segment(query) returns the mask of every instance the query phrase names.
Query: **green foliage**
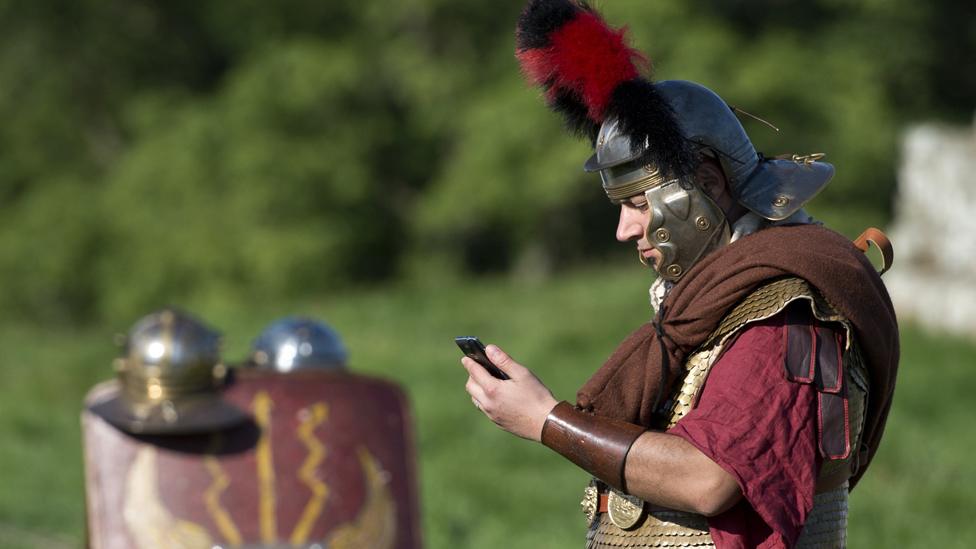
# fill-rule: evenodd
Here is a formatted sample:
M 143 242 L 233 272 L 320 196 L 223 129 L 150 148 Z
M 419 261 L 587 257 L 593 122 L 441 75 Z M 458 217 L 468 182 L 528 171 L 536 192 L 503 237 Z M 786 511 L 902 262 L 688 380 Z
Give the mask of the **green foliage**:
M 476 272 L 508 270 L 535 276 L 605 255 L 615 219 L 594 178 L 580 171 L 588 146 L 569 137 L 520 76 L 512 54 L 512 27 L 523 2 L 333 0 L 328 2 L 231 0 L 150 2 L 90 0 L 64 4 L 12 0 L 0 3 L 0 234 L 0 320 L 69 322 L 133 318 L 158 305 L 211 296 L 242 300 L 287 299 L 402 276 L 433 280 Z M 628 24 L 635 44 L 654 59 L 657 77 L 700 80 L 740 107 L 776 122 L 782 133 L 745 121 L 759 148 L 768 154 L 826 152 L 838 168 L 836 181 L 815 206 L 823 211 L 866 211 L 883 220 L 889 215 L 899 128 L 912 121 L 933 116 L 969 122 L 976 75 L 959 67 L 976 49 L 972 9 L 955 2 L 731 0 L 699 2 L 622 0 L 601 6 L 612 24 Z
M 143 136 L 110 175 L 103 193 L 110 239 L 117 245 L 101 264 L 107 314 L 144 310 L 163 304 L 168 297 L 224 289 L 233 292 L 291 297 L 326 289 L 359 276 L 382 274 L 383 263 L 363 264 L 359 249 L 378 249 L 386 235 L 397 231 L 397 219 L 387 214 L 385 167 L 374 158 L 394 137 L 394 126 L 387 111 L 376 107 L 386 99 L 351 52 L 308 40 L 298 40 L 260 52 L 229 77 L 225 86 L 212 99 L 176 109 L 160 101 L 145 102 L 131 115 L 140 122 L 134 133 Z
M 19 208 L 9 208 L 6 215 L 0 218 L 0 278 L 4 283 L 4 291 L 0 293 L 0 306 L 6 318 L 41 318 L 59 321 L 69 321 L 79 317 L 93 317 L 99 281 L 91 260 L 99 255 L 105 239 L 97 209 L 89 207 L 94 199 L 85 186 L 72 179 L 55 178 L 41 187 L 31 187 L 19 198 Z

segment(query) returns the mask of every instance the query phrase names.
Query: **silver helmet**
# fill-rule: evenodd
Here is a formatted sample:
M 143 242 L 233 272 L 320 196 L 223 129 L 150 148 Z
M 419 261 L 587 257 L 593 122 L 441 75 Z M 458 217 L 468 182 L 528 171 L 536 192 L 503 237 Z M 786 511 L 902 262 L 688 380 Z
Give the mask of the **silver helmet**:
M 647 229 L 648 242 L 662 252 L 661 277 L 675 282 L 703 256 L 729 242 L 730 230 L 724 214 L 711 198 L 688 175 L 678 175 L 647 162 L 647 151 L 656 145 L 646 141 L 643 147 L 634 147 L 634 139 L 622 130 L 617 118 L 609 118 L 600 126 L 594 153 L 584 166 L 585 170 L 600 173 L 604 189 L 611 201 L 618 203 L 634 195 L 644 194 L 651 206 L 652 217 Z M 785 220 L 799 210 L 828 184 L 834 171 L 830 164 L 806 158 L 792 160 L 768 159 L 758 153 L 732 109 L 716 94 L 702 85 L 685 81 L 664 81 L 653 85 L 672 110 L 682 136 L 702 154 L 712 155 L 720 162 L 734 198 L 746 208 L 760 217 L 773 221 Z
M 277 321 L 268 326 L 254 342 L 251 357 L 251 363 L 258 368 L 274 370 L 283 373 L 306 369 L 344 370 L 349 356 L 337 332 L 325 324 L 311 319 L 299 317 L 288 317 Z
M 683 137 L 701 150 L 713 151 L 721 163 L 735 198 L 745 207 L 763 218 L 774 221 L 785 219 L 796 212 L 828 184 L 834 173 L 833 165 L 805 157 L 789 160 L 764 158 L 758 153 L 735 114 L 728 104 L 710 89 L 693 82 L 673 80 L 655 83 L 654 87 L 671 108 Z M 618 201 L 645 191 L 664 182 L 661 167 L 648 165 L 641 160 L 655 143 L 646 143 L 643 148 L 632 148 L 632 138 L 621 131 L 617 120 L 613 118 L 602 123 L 597 137 L 596 152 L 584 165 L 585 171 L 600 172 L 605 190 L 612 200 Z

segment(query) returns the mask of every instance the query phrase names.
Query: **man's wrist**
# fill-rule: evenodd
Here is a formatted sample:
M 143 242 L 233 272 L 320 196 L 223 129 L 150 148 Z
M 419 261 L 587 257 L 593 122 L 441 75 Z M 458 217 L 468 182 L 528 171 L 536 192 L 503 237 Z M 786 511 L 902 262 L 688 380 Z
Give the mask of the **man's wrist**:
M 583 469 L 613 487 L 626 491 L 624 468 L 627 454 L 634 442 L 646 430 L 641 426 L 588 414 L 578 410 L 565 400 L 556 404 L 548 415 L 542 429 L 541 442 Z
M 554 409 L 559 405 L 560 401 L 556 401 L 554 397 L 548 410 L 542 421 L 542 423 L 538 430 L 536 431 L 537 435 L 535 439 L 536 442 L 542 442 L 542 431 L 544 431 L 546 423 L 548 422 L 551 415 Z

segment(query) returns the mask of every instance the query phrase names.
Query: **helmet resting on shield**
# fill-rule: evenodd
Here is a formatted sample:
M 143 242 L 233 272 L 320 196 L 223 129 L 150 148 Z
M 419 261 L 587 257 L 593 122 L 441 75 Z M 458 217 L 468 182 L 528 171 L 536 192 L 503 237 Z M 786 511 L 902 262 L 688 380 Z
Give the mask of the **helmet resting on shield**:
M 213 432 L 245 422 L 249 416 L 222 398 L 222 389 L 227 379 L 227 370 L 220 357 L 221 338 L 218 333 L 189 314 L 173 309 L 164 309 L 141 318 L 131 329 L 125 340 L 124 355 L 116 360 L 117 382 L 89 406 L 92 411 L 122 430 L 137 434 L 162 435 Z

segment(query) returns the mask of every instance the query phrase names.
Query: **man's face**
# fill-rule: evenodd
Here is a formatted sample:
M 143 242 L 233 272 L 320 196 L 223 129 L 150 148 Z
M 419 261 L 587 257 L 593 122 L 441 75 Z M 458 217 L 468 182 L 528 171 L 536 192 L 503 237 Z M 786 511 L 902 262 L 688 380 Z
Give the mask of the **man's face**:
M 634 241 L 641 258 L 648 264 L 658 270 L 663 255 L 657 249 L 652 246 L 647 237 L 647 228 L 651 218 L 651 212 L 646 197 L 643 193 L 626 199 L 620 206 L 620 214 L 616 234 L 616 239 L 621 242 Z
M 653 246 L 646 234 L 652 215 L 645 192 L 633 196 L 622 202 L 616 234 L 617 241 L 634 241 L 642 260 L 659 272 L 663 261 L 663 253 Z M 695 182 L 717 205 L 727 219 L 737 220 L 746 210 L 733 198 L 719 161 L 705 156 L 699 164 L 694 175 Z

